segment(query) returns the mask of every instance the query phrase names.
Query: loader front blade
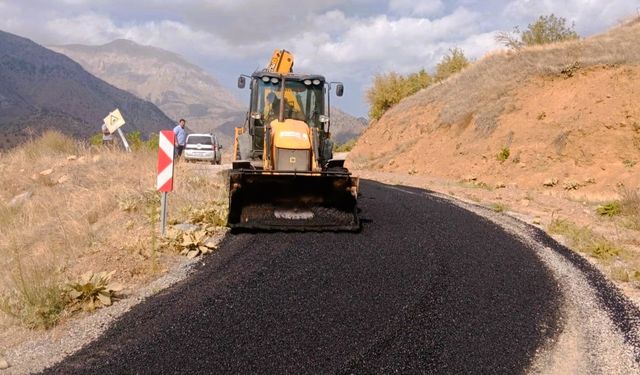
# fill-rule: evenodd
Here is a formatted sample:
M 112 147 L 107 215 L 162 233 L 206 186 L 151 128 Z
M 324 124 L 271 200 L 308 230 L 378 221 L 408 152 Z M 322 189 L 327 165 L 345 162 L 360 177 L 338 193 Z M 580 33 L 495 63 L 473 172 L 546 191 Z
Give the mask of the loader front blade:
M 228 223 L 231 228 L 240 229 L 318 231 L 330 230 L 341 231 L 357 231 L 360 227 L 356 203 L 358 179 L 345 172 L 318 172 L 314 173 L 286 172 L 274 172 L 254 170 L 233 170 L 230 174 L 230 202 Z

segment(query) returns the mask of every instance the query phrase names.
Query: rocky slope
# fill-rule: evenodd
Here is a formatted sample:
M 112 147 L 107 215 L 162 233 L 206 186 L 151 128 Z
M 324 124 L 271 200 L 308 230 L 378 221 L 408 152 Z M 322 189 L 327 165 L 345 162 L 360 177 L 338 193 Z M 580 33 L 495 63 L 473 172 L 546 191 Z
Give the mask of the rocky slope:
M 45 48 L 27 39 L 8 33 L 0 31 L 0 149 L 11 147 L 30 136 L 52 128 L 76 137 L 87 138 L 100 131 L 103 118 L 116 107 L 120 109 L 127 121 L 126 130 L 130 131 L 137 130 L 145 134 L 172 126 L 172 121 L 152 103 L 142 100 L 128 92 L 119 89 L 93 76 L 70 58 Z
M 640 183 L 640 108 L 640 50 L 636 47 L 640 35 L 640 18 L 604 34 L 583 40 L 527 49 L 517 52 L 499 52 L 488 56 L 441 84 L 435 85 L 404 100 L 367 129 L 349 156 L 348 164 L 353 168 L 426 175 L 454 180 L 466 180 L 478 185 L 490 187 L 510 184 L 525 188 L 545 189 L 552 195 L 567 191 L 577 196 L 598 199 L 612 196 L 622 187 L 637 187 Z
M 174 120 L 185 118 L 189 129 L 195 132 L 212 132 L 223 126 L 223 133 L 231 136 L 233 127 L 241 124 L 244 118 L 244 105 L 239 101 L 213 77 L 197 66 L 192 64 L 177 54 L 154 47 L 140 45 L 128 40 L 117 40 L 100 46 L 72 45 L 51 47 L 55 50 L 72 58 L 93 74 L 116 86 L 128 91 L 155 104 Z
M 366 129 L 367 124 L 367 120 L 363 118 L 357 118 L 335 107 L 331 109 L 331 129 L 332 139 L 338 144 L 342 144 L 352 139 L 359 137 L 362 132 Z

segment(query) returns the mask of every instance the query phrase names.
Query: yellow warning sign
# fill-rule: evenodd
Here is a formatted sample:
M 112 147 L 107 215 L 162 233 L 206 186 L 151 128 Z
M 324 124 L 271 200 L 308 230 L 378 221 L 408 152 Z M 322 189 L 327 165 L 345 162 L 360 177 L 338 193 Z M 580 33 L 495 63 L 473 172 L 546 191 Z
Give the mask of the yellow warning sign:
M 116 109 L 104 118 L 104 122 L 108 129 L 110 133 L 113 133 L 119 128 L 125 124 L 125 121 L 119 109 Z

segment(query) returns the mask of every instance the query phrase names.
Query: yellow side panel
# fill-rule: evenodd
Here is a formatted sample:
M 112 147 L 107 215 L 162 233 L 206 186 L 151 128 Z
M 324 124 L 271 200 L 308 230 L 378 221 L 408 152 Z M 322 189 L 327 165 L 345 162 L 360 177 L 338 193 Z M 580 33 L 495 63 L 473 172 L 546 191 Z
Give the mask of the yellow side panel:
M 284 123 L 277 120 L 272 121 L 271 125 L 273 137 L 273 144 L 274 148 L 297 149 L 302 149 L 311 150 L 311 142 L 309 128 L 305 122 L 292 119 L 285 119 Z

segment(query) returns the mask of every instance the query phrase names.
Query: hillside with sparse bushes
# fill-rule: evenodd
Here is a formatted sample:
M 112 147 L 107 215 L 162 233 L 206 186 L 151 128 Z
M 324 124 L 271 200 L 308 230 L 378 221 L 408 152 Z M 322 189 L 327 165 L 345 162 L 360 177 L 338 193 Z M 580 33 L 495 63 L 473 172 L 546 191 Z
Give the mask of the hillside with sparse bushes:
M 132 295 L 185 259 L 198 256 L 215 248 L 210 239 L 223 234 L 226 223 L 226 193 L 223 176 L 196 164 L 177 163 L 175 174 L 180 176 L 169 198 L 168 220 L 170 225 L 166 240 L 159 236 L 160 194 L 155 190 L 157 145 L 152 142 L 138 141 L 132 153 L 77 141 L 56 131 L 50 131 L 10 151 L 0 153 L 0 267 L 3 271 L 0 275 L 0 353 L 33 336 L 33 330 L 48 329 L 68 321 L 77 314 L 113 304 Z
M 546 181 L 549 190 L 565 190 L 614 195 L 620 186 L 638 186 L 640 179 L 640 104 L 637 99 L 640 91 L 640 50 L 636 47 L 640 35 L 640 20 L 636 19 L 606 33 L 586 39 L 494 52 L 441 83 L 433 84 L 392 107 L 362 135 L 347 161 L 353 168 L 425 174 L 458 180 L 474 176 L 489 184 L 508 183 L 530 188 L 543 188 Z

